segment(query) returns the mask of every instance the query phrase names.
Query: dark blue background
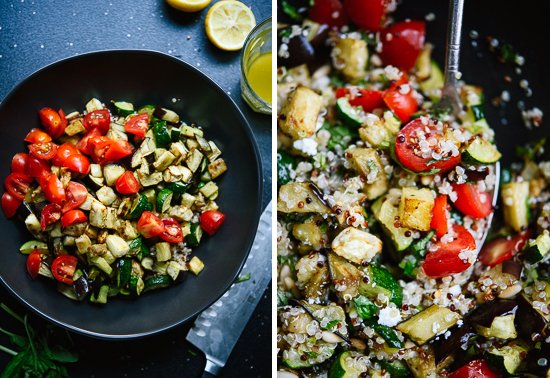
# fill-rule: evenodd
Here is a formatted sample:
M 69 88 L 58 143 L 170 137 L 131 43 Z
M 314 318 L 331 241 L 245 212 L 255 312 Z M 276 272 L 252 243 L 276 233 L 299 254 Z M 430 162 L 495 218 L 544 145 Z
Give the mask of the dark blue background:
M 161 0 L 64 0 L 0 0 L 0 99 L 4 98 L 15 85 L 34 71 L 59 59 L 94 50 L 135 48 L 160 51 L 177 57 L 199 68 L 228 92 L 247 117 L 260 147 L 265 180 L 263 201 L 264 207 L 271 196 L 271 118 L 251 111 L 239 96 L 240 56 L 238 52 L 223 52 L 211 45 L 205 35 L 203 25 L 206 11 L 196 14 L 185 14 L 170 8 Z M 73 377 L 191 377 L 200 375 L 204 364 L 204 357 L 184 341 L 188 326 L 183 326 L 157 336 L 130 342 L 105 342 L 77 335 L 73 336 L 81 360 L 69 370 Z M 271 376 L 271 301 L 268 288 L 222 374 L 227 377 L 247 376 Z M 248 0 L 258 23 L 271 15 L 271 0 Z M 20 312 L 25 310 L 1 287 L 0 300 Z M 3 312 L 0 316 L 0 328 L 11 329 L 16 326 Z M 155 67 L 144 67 L 143 75 L 155 75 Z M 0 352 L 0 369 L 8 362 L 8 356 Z M 32 317 L 33 322 L 39 327 L 44 326 L 43 320 Z M 1 336 L 0 344 L 9 345 L 8 340 Z M 52 99 L 56 88 L 51 88 Z

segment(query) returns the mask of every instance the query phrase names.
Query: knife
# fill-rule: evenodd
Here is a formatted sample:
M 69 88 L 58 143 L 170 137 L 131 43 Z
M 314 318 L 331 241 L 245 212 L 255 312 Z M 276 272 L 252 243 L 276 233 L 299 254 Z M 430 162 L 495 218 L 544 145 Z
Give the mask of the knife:
M 186 340 L 203 352 L 206 357 L 206 365 L 203 377 L 213 377 L 219 374 L 227 361 L 231 352 L 271 279 L 271 257 L 272 203 L 270 202 L 261 216 L 256 236 L 247 259 L 242 269 L 242 274 L 250 274 L 250 279 L 240 283 L 234 283 L 222 297 L 200 315 L 187 335 Z

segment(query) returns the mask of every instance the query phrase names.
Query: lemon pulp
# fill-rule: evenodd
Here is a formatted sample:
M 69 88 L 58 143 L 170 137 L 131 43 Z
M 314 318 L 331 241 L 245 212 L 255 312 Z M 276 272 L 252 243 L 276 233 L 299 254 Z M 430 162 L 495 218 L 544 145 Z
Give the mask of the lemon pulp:
M 249 7 L 240 1 L 230 0 L 224 0 L 216 3 L 211 7 L 207 14 L 205 21 L 205 27 L 207 35 L 211 42 L 219 48 L 224 50 L 235 51 L 242 48 L 247 36 L 254 27 L 256 23 L 254 15 Z

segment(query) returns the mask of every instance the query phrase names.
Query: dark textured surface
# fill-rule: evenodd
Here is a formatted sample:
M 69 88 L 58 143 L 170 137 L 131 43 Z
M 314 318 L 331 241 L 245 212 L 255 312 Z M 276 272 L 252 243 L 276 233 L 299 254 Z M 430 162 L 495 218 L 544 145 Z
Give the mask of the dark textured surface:
M 176 56 L 202 70 L 229 93 L 245 114 L 252 127 L 261 151 L 265 179 L 263 205 L 267 204 L 271 185 L 271 118 L 251 112 L 240 98 L 239 84 L 240 70 L 238 53 L 220 52 L 208 42 L 203 30 L 204 11 L 197 15 L 186 15 L 173 10 L 160 0 L 141 1 L 138 6 L 129 1 L 41 1 L 0 1 L 0 99 L 4 98 L 17 83 L 36 70 L 59 59 L 94 50 L 129 48 L 156 50 Z M 75 335 L 74 340 L 82 360 L 69 370 L 74 377 L 122 377 L 151 377 L 199 376 L 204 364 L 204 357 L 193 350 L 184 340 L 188 328 L 183 326 L 153 337 L 131 342 L 106 342 Z M 234 349 L 223 375 L 228 377 L 247 376 L 270 376 L 271 347 L 270 325 L 271 299 L 265 294 L 243 335 Z M 251 5 L 258 22 L 270 15 L 271 1 L 244 1 Z M 2 288 L 0 292 L 0 299 L 21 312 L 23 308 Z M 5 315 L 0 314 L 0 327 L 14 326 Z M 155 67 L 146 67 L 143 75 L 155 75 Z M 8 361 L 6 355 L 0 355 L 0 367 Z M 38 327 L 45 325 L 42 320 L 32 318 Z M 7 344 L 7 339 L 0 338 L 1 344 Z M 53 99 L 56 88 L 50 88 Z

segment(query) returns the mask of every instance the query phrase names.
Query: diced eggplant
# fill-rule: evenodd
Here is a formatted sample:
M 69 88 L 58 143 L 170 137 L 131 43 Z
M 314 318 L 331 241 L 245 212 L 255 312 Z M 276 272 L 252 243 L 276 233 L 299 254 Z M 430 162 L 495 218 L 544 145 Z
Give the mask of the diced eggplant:
M 164 171 L 169 166 L 173 163 L 176 158 L 172 153 L 166 150 L 162 150 L 162 154 L 161 152 L 153 164 L 154 168 L 158 171 Z
M 104 107 L 103 103 L 99 100 L 95 98 L 92 98 L 86 105 L 86 110 L 88 113 L 92 112 L 96 110 L 100 110 L 104 108 Z
M 304 64 L 310 64 L 314 63 L 315 57 L 315 51 L 312 45 L 306 36 L 301 33 L 297 35 L 290 38 L 286 45 L 288 49 L 284 57 L 279 57 L 279 65 L 289 68 L 295 67 Z
M 86 297 L 86 296 L 90 291 L 91 288 L 87 278 L 83 275 L 73 282 L 73 288 L 76 295 L 77 299 L 81 300 Z
M 155 108 L 154 115 L 159 118 L 167 122 L 171 123 L 176 124 L 180 122 L 180 118 L 178 114 L 171 110 L 164 108 L 160 107 L 156 107 L 158 108 Z
M 288 95 L 287 102 L 283 105 L 279 119 L 279 127 L 283 133 L 294 140 L 308 138 L 314 135 L 316 129 L 317 121 L 320 112 L 323 105 L 323 101 L 321 96 L 312 90 L 304 86 L 298 86 L 295 90 Z
M 97 197 L 100 202 L 107 206 L 111 205 L 117 198 L 116 194 L 112 188 L 107 186 L 104 186 L 96 192 Z
M 291 182 L 281 186 L 279 190 L 279 198 L 277 206 L 277 210 L 284 213 L 298 212 L 299 213 L 310 213 L 310 212 L 323 214 L 327 214 L 331 212 L 324 199 L 318 195 L 310 183 L 300 182 Z
M 163 173 L 161 172 L 155 172 L 149 175 L 145 175 L 141 174 L 138 170 L 138 179 L 142 186 L 147 187 L 156 185 L 163 181 Z
M 332 248 L 335 253 L 348 260 L 357 264 L 361 264 L 364 262 L 369 262 L 382 251 L 382 241 L 377 237 L 369 232 L 363 231 L 353 227 L 348 227 L 339 233 L 332 241 Z
M 117 258 L 123 257 L 128 253 L 130 249 L 128 243 L 118 235 L 108 235 L 106 239 L 106 244 L 109 251 Z
M 81 222 L 83 223 L 78 223 L 71 225 L 67 227 L 62 230 L 63 235 L 68 235 L 74 237 L 78 237 L 85 233 L 85 231 L 88 225 L 87 222 Z
M 125 172 L 125 168 L 123 166 L 116 164 L 108 164 L 103 167 L 103 175 L 105 179 L 106 185 L 111 186 L 115 184 L 117 179 Z
M 477 332 L 486 338 L 493 337 L 504 339 L 512 339 L 517 337 L 517 332 L 514 324 L 518 306 L 515 300 L 499 299 L 486 303 L 476 308 L 473 312 L 468 315 L 468 319 L 474 326 Z
M 472 327 L 467 324 L 460 326 L 455 326 L 449 329 L 450 333 L 449 337 L 440 337 L 432 342 L 433 349 L 435 353 L 435 363 L 438 365 L 454 353 L 461 350 L 461 346 L 467 343 L 470 338 L 476 335 Z
M 543 338 L 550 337 L 550 313 L 542 311 L 544 307 L 550 306 L 550 284 L 538 280 L 535 284 L 528 287 L 532 292 L 530 296 L 525 291 L 518 296 L 518 307 L 516 319 L 516 326 L 520 336 L 528 340 L 532 338 L 534 334 L 540 334 Z M 545 299 L 540 298 L 541 292 L 546 292 Z M 541 290 L 537 290 L 537 285 Z
M 208 166 L 208 172 L 210 175 L 212 179 L 214 179 L 218 177 L 222 174 L 227 171 L 227 166 L 224 160 L 221 158 L 211 162 Z
M 334 253 L 331 252 L 327 254 L 329 271 L 332 284 L 334 286 L 339 297 L 346 302 L 357 296 L 359 293 L 359 286 L 363 277 L 363 274 L 360 270 L 343 258 Z

